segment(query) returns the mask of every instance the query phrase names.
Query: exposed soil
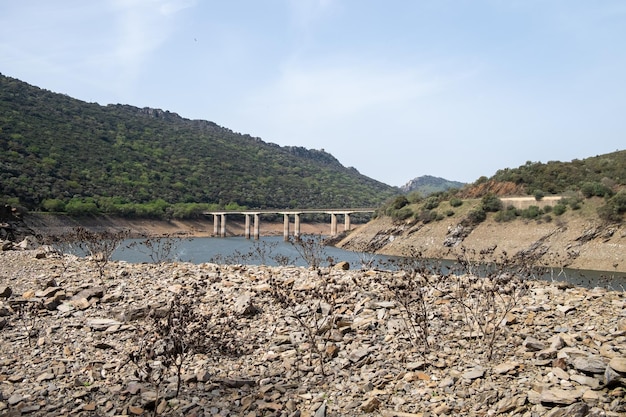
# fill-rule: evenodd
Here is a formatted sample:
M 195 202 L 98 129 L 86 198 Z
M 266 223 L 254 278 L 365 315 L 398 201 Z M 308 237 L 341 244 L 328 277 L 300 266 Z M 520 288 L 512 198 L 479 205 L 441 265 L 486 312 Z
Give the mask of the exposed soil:
M 214 224 L 212 219 L 184 220 L 125 219 L 106 216 L 100 216 L 77 218 L 61 215 L 51 215 L 32 213 L 24 217 L 25 224 L 38 234 L 47 235 L 60 235 L 74 227 L 81 226 L 95 231 L 106 230 L 114 231 L 129 230 L 133 236 L 161 236 L 170 235 L 190 237 L 209 237 L 214 236 Z M 282 222 L 273 222 L 260 220 L 260 232 L 261 236 L 283 235 L 284 226 Z M 330 230 L 330 225 L 323 223 L 301 223 L 301 234 L 327 234 Z M 227 218 L 226 237 L 243 236 L 245 229 L 243 221 L 236 219 Z M 290 223 L 290 233 L 293 234 L 294 223 Z
M 457 214 L 439 221 L 435 221 L 425 224 L 421 222 L 407 222 L 395 223 L 388 217 L 378 218 L 357 229 L 336 245 L 344 249 L 373 252 L 388 255 L 406 255 L 413 249 L 421 251 L 424 256 L 433 258 L 454 259 L 460 248 L 478 251 L 496 247 L 498 252 L 504 251 L 510 256 L 525 252 L 544 253 L 540 261 L 550 266 L 614 272 L 626 272 L 626 228 L 624 224 L 603 224 L 584 207 L 576 212 L 570 210 L 561 216 L 552 216 L 552 221 L 519 219 L 508 222 L 496 222 L 492 214 L 472 230 L 465 230 L 466 237 L 458 239 L 453 246 L 445 246 L 444 242 L 450 242 L 463 216 L 462 210 L 468 211 L 468 207 L 457 210 Z

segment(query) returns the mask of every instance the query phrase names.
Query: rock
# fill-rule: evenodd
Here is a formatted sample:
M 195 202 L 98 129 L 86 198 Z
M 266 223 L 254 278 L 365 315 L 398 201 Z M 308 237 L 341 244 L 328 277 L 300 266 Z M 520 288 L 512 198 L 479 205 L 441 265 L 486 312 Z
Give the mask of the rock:
M 603 377 L 603 381 L 604 383 L 607 387 L 611 387 L 621 383 L 623 379 L 621 374 L 615 371 L 612 367 L 608 366 L 607 366 L 604 373 Z
M 144 413 L 144 409 L 142 407 L 130 405 L 128 408 L 129 413 L 135 415 L 140 415 Z
M 314 417 L 326 417 L 327 411 L 327 407 L 326 403 L 322 403 L 317 409 L 315 412 Z
M 51 380 L 55 378 L 55 377 L 54 373 L 49 372 L 45 372 L 37 377 L 36 380 L 37 382 L 41 382 Z
M 9 298 L 12 294 L 13 292 L 11 288 L 7 286 L 2 286 L 4 287 L 0 287 L 0 297 L 5 298 Z
M 615 357 L 610 360 L 608 366 L 611 368 L 616 371 L 620 373 L 626 373 L 626 357 Z
M 476 367 L 462 374 L 462 378 L 469 380 L 473 380 L 476 379 L 481 378 L 484 376 L 485 370 L 483 367 Z
M 360 405 L 361 410 L 367 413 L 371 413 L 378 409 L 381 403 L 379 399 L 375 397 L 372 397 L 363 402 L 361 406 Z
M 540 351 L 546 348 L 545 344 L 537 339 L 531 337 L 527 337 L 523 342 L 523 346 L 529 351 Z
M 113 326 L 120 326 L 124 324 L 116 320 L 103 318 L 96 318 L 87 320 L 87 325 L 93 329 L 99 331 L 104 331 Z
M 607 365 L 604 361 L 600 356 L 591 355 L 586 357 L 577 357 L 572 360 L 572 364 L 574 368 L 585 373 L 600 374 L 604 372 Z
M 569 405 L 575 403 L 582 395 L 579 391 L 573 390 L 565 390 L 557 388 L 551 388 L 541 392 L 541 402 L 546 404 Z
M 598 379 L 584 375 L 571 375 L 570 378 L 571 380 L 576 382 L 582 385 L 590 387 L 591 389 L 595 389 L 599 388 L 600 384 L 600 382 Z
M 584 417 L 588 415 L 589 411 L 589 406 L 583 402 L 579 402 L 564 408 L 555 408 L 545 415 L 547 417 Z
M 549 348 L 538 351 L 535 355 L 538 360 L 540 360 L 553 359 L 557 357 L 557 351 L 554 347 L 549 347 Z
M 234 310 L 236 314 L 240 316 L 251 317 L 261 313 L 261 309 L 254 305 L 252 301 L 252 294 L 242 294 L 236 301 L 234 306 Z
M 333 266 L 335 267 L 333 269 L 346 271 L 350 269 L 350 265 L 349 262 L 345 261 L 342 261 Z
M 365 346 L 358 349 L 353 350 L 349 355 L 349 360 L 352 362 L 358 362 L 362 359 L 369 354 L 369 346 Z

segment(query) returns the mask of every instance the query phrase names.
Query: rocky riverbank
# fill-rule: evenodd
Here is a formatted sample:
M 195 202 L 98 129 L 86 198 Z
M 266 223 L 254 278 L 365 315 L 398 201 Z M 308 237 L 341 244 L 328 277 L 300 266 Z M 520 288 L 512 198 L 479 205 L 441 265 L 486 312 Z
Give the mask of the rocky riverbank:
M 388 217 L 383 216 L 357 228 L 341 241 L 337 243 L 338 247 L 348 250 L 380 253 L 385 255 L 406 256 L 413 249 L 419 250 L 425 257 L 437 259 L 455 259 L 461 248 L 478 252 L 495 247 L 499 253 L 505 252 L 510 256 L 521 254 L 531 254 L 537 258 L 539 263 L 558 268 L 563 267 L 585 270 L 606 271 L 610 273 L 626 273 L 626 228 L 624 224 L 608 224 L 600 222 L 595 215 L 591 215 L 584 209 L 580 211 L 570 211 L 550 221 L 517 219 L 509 222 L 497 222 L 491 212 L 485 221 L 470 227 L 461 226 L 463 215 L 459 214 L 426 224 L 414 221 L 394 222 Z
M 529 282 L 528 293 L 506 282 L 498 291 L 500 302 L 515 302 L 497 324 L 494 341 L 468 327 L 467 316 L 458 301 L 458 287 L 427 288 L 424 294 L 429 337 L 420 338 L 395 291 L 411 277 L 400 271 L 325 269 L 317 271 L 304 268 L 175 263 L 149 264 L 107 263 L 101 277 L 93 261 L 37 251 L 0 251 L 0 416 L 100 415 L 253 416 L 489 416 L 626 416 L 626 293 L 598 289 L 586 289 L 542 282 Z M 185 341 L 184 355 L 168 355 L 176 351 L 176 339 Z M 178 363 L 182 384 L 177 392 Z M 484 310 L 485 316 L 504 310 Z M 488 359 L 488 347 L 493 347 L 493 358 Z

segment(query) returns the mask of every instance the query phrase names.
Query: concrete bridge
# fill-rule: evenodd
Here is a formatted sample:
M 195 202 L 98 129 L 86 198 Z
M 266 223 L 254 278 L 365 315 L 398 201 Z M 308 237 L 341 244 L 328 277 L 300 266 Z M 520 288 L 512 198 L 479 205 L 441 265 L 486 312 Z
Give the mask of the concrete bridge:
M 260 216 L 263 214 L 282 214 L 284 218 L 284 231 L 283 235 L 285 240 L 289 240 L 290 216 L 294 216 L 294 237 L 300 236 L 300 216 L 303 214 L 330 214 L 330 235 L 335 236 L 338 234 L 337 217 L 343 215 L 344 217 L 344 231 L 350 230 L 350 215 L 356 213 L 374 213 L 376 208 L 350 208 L 348 209 L 308 209 L 268 210 L 217 211 L 204 212 L 205 215 L 213 216 L 214 222 L 214 236 L 226 237 L 226 224 L 227 216 L 232 215 L 243 215 L 245 218 L 245 223 L 244 234 L 247 239 L 251 239 L 251 223 L 253 223 L 252 235 L 254 239 L 259 239 L 260 223 Z

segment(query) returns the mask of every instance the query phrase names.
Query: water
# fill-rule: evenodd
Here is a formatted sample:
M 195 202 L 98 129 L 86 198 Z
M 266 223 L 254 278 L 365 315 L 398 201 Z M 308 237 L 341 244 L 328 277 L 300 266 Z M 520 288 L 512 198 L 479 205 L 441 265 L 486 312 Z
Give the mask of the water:
M 182 239 L 173 250 L 170 259 L 198 264 L 207 262 L 226 263 L 241 263 L 257 265 L 264 264 L 270 266 L 278 266 L 282 263 L 297 266 L 308 266 L 308 264 L 300 254 L 294 245 L 285 241 L 281 235 L 271 237 L 262 237 L 257 241 L 240 237 L 216 238 L 202 238 Z M 332 258 L 333 263 L 344 261 L 349 262 L 351 268 L 359 268 L 365 263 L 378 265 L 388 262 L 391 257 L 353 252 L 325 245 L 321 250 L 319 257 L 322 261 L 322 266 L 328 265 L 328 258 Z M 134 263 L 155 261 L 149 256 L 153 251 L 140 244 L 146 239 L 128 239 L 113 254 L 113 260 L 122 260 Z
M 309 266 L 293 244 L 284 241 L 282 235 L 272 237 L 263 237 L 257 241 L 240 237 L 218 238 L 196 238 L 179 240 L 169 253 L 168 259 L 198 264 L 207 262 L 277 266 L 283 264 L 302 266 Z M 575 285 L 589 288 L 604 287 L 622 291 L 626 290 L 626 274 L 607 271 L 597 271 L 554 268 L 539 278 L 549 281 L 566 281 Z M 352 269 L 359 269 L 365 266 L 392 269 L 394 264 L 401 258 L 348 251 L 326 245 L 317 256 L 322 262 L 322 266 L 328 266 L 330 257 L 332 263 L 347 261 Z M 131 239 L 124 242 L 114 253 L 112 258 L 133 263 L 150 262 L 166 258 L 164 249 L 155 255 L 159 248 L 154 246 L 158 240 L 153 241 L 153 250 L 147 249 L 143 243 L 145 239 Z M 453 265 L 453 261 L 433 262 L 445 268 Z

